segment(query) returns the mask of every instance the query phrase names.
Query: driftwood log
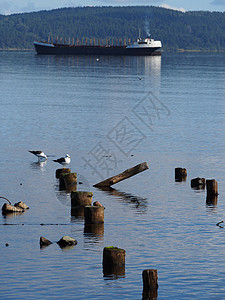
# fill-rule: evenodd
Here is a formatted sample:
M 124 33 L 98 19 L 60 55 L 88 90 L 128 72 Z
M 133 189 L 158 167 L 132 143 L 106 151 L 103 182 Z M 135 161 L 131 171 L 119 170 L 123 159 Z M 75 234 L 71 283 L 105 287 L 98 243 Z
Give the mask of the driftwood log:
M 110 186 L 115 184 L 119 182 L 135 175 L 148 169 L 150 169 L 149 168 L 146 161 L 142 163 L 137 165 L 131 168 L 130 168 L 119 174 L 109 178 L 94 185 L 94 187 L 110 187 Z

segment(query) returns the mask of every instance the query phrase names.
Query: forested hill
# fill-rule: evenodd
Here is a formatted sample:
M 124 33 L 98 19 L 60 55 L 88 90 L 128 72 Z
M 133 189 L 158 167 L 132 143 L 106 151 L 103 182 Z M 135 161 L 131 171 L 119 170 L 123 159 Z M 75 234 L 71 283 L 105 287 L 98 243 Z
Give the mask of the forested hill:
M 129 7 L 92 7 L 66 8 L 54 10 L 20 14 L 16 14 L 7 16 L 0 15 L 0 48 L 3 49 L 15 48 L 20 49 L 33 49 L 33 40 L 47 40 L 49 36 L 66 38 L 75 39 L 90 38 L 94 39 L 117 38 L 125 38 L 136 39 L 139 34 L 139 29 L 141 29 L 141 34 L 144 38 L 150 31 L 152 38 L 161 40 L 163 45 L 163 50 L 175 50 L 179 49 L 194 50 L 225 50 L 225 13 L 219 12 L 195 11 L 197 12 L 182 12 L 151 6 L 131 6 Z

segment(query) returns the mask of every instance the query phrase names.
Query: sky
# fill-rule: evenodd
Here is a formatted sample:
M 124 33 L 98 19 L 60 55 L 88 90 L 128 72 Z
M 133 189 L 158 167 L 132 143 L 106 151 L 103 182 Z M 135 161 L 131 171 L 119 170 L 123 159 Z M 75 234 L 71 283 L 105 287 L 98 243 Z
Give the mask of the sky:
M 194 11 L 198 10 L 211 11 L 218 11 L 225 12 L 225 0 L 46 0 L 37 0 L 39 1 L 31 0 L 0 0 L 0 14 L 9 15 L 9 14 L 18 13 L 30 12 L 44 10 L 48 10 L 65 7 L 90 6 L 118 6 L 149 5 L 158 6 L 184 11 Z

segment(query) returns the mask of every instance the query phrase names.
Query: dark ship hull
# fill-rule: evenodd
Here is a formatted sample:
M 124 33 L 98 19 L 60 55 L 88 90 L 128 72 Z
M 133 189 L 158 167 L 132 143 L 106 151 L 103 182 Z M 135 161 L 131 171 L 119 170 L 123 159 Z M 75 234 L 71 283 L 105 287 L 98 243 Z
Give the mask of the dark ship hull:
M 159 51 L 160 47 L 138 47 L 116 46 L 103 46 L 95 45 L 97 46 L 91 45 L 72 45 L 58 44 L 54 43 L 52 44 L 45 42 L 34 42 L 35 49 L 37 54 L 48 55 L 99 55 L 97 56 L 104 55 L 113 55 L 128 56 L 126 55 L 135 56 L 142 56 L 157 55 L 161 55 L 161 52 Z

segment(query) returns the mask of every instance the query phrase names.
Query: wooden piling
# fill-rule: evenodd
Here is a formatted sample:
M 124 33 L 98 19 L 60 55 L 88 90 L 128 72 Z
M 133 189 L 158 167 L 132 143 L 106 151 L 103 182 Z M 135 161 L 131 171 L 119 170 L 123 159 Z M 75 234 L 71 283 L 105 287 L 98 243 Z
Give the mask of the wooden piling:
M 218 195 L 218 184 L 216 180 L 214 179 L 210 180 L 206 180 L 207 196 L 208 197 L 212 197 Z
M 206 179 L 204 178 L 200 178 L 198 177 L 191 180 L 191 187 L 197 189 L 205 189 L 206 181 Z
M 135 175 L 148 169 L 149 169 L 147 162 L 144 162 L 131 168 L 126 170 L 123 172 L 117 175 L 107 179 L 94 185 L 94 187 L 110 187 L 110 186 L 119 182 Z
M 76 191 L 77 187 L 77 173 L 61 173 L 60 178 L 59 176 L 60 186 L 60 190 L 67 190 L 69 192 Z
M 126 251 L 123 249 L 122 249 L 115 247 L 111 246 L 113 247 L 105 247 L 103 251 L 103 272 L 104 276 L 108 276 L 112 274 L 119 275 L 117 276 L 121 276 L 125 275 L 125 261 Z
M 86 206 L 90 206 L 92 204 L 92 200 L 93 194 L 92 192 L 82 191 L 73 191 L 75 192 L 71 192 L 71 207 L 74 208 L 72 207 Z
M 60 168 L 62 169 L 57 169 L 55 175 L 58 180 L 60 176 L 60 175 L 64 173 L 64 174 L 67 173 L 71 173 L 71 169 L 67 168 Z
M 104 223 L 104 207 L 102 206 L 85 206 L 84 210 L 85 224 L 85 225 L 90 224 L 95 224 Z
M 175 181 L 181 182 L 182 181 L 186 181 L 187 175 L 187 170 L 184 168 L 183 168 L 177 167 L 179 168 L 175 168 Z
M 143 286 L 143 295 L 142 300 L 153 299 L 157 299 L 158 294 L 157 289 L 158 291 L 158 277 L 157 270 L 155 269 L 147 269 L 142 272 Z

